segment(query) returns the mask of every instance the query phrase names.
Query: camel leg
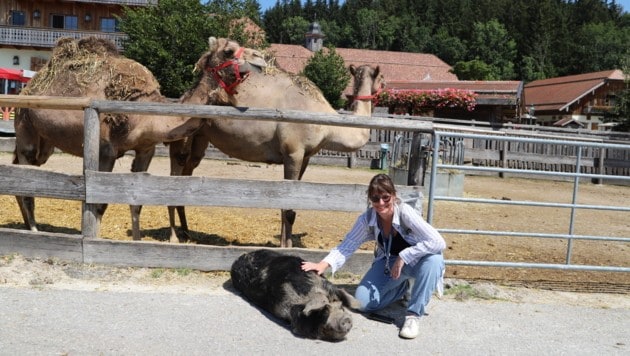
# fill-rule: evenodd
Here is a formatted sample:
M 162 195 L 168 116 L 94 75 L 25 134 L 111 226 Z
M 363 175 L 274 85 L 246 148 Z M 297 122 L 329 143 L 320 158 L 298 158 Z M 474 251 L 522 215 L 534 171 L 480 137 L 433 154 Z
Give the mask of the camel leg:
M 190 153 L 190 138 L 172 142 L 169 143 L 170 175 L 173 176 L 181 176 L 183 172 L 186 162 Z M 170 230 L 170 234 L 169 241 L 172 243 L 180 242 L 176 229 L 175 214 L 175 210 L 177 207 L 181 222 L 181 214 L 179 211 L 180 207 L 172 206 L 168 206 L 168 210 Z
M 15 196 L 22 215 L 24 221 L 27 228 L 28 229 L 34 232 L 38 231 L 35 220 L 34 215 L 35 205 L 33 197 Z
M 169 154 L 171 166 L 171 176 L 192 176 L 194 170 L 200 163 L 204 156 L 209 143 L 206 135 L 203 132 L 190 138 L 170 143 L 169 148 Z M 169 206 L 170 240 L 171 243 L 180 242 L 185 242 L 190 238 L 186 215 L 184 206 Z M 179 238 L 176 231 L 175 216 L 175 209 L 177 212 L 181 226 L 182 234 Z
M 46 143 L 46 141 L 34 134 L 35 130 L 30 126 L 28 120 L 23 121 L 16 117 L 16 147 L 14 153 L 13 164 L 24 165 L 40 166 L 45 163 L 54 151 L 54 147 Z M 24 196 L 15 196 L 22 216 L 27 229 L 34 231 L 38 231 L 35 216 L 35 204 L 34 197 Z M 28 115 L 28 111 L 25 109 L 23 115 Z
M 146 172 L 153 157 L 155 150 L 155 146 L 146 151 L 137 151 L 134 159 L 132 163 L 131 172 Z M 132 236 L 134 241 L 138 241 L 141 239 L 140 228 L 140 215 L 142 207 L 141 205 L 130 205 L 130 209 L 132 222 Z
M 284 179 L 300 180 L 308 164 L 309 158 L 304 158 L 303 153 L 298 154 L 294 153 L 287 159 L 285 159 L 284 166 Z M 280 238 L 281 242 L 281 247 L 285 247 L 289 248 L 292 247 L 292 227 L 295 221 L 296 215 L 295 211 L 287 209 L 283 209 L 281 212 L 281 234 Z
M 111 146 L 106 144 L 101 144 L 99 148 L 99 171 L 104 172 L 112 172 L 114 167 L 117 156 L 115 152 Z M 96 206 L 95 218 L 96 218 L 94 230 L 100 233 L 100 229 L 102 218 L 107 210 L 108 204 L 100 204 Z
M 296 215 L 295 210 L 281 210 L 281 217 L 282 221 L 281 232 L 281 247 L 285 247 L 290 248 L 292 247 L 292 227 L 295 221 Z

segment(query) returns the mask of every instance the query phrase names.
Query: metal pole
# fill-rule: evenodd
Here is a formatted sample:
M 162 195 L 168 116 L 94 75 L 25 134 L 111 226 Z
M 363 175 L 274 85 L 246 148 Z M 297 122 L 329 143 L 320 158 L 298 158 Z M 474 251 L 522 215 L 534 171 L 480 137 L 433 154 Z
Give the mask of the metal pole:
M 577 174 L 574 178 L 574 186 L 572 200 L 572 205 L 570 215 L 569 235 L 573 236 L 574 232 L 574 225 L 576 210 L 577 199 L 579 183 L 579 177 Z M 576 173 L 579 173 L 581 170 L 581 166 L 582 146 L 577 146 L 576 169 Z M 567 265 L 571 264 L 571 259 L 573 238 L 569 238 L 567 246 L 566 263 Z

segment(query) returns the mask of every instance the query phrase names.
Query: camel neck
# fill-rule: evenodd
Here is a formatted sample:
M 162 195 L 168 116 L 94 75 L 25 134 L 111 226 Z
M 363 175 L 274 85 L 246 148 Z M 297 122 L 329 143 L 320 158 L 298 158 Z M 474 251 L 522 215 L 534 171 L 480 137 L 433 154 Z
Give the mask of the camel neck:
M 363 116 L 371 116 L 372 112 L 372 102 L 367 100 L 358 100 L 355 104 L 353 112 L 354 115 Z

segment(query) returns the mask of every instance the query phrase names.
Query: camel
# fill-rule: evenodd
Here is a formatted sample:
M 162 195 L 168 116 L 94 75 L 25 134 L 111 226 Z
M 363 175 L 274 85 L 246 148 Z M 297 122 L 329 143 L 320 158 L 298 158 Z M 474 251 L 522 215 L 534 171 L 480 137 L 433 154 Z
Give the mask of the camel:
M 77 40 L 63 38 L 58 41 L 49 62 L 30 82 L 20 95 L 77 96 L 99 99 L 147 102 L 165 102 L 169 101 L 159 92 L 159 84 L 150 71 L 140 64 L 119 54 L 113 42 L 93 37 Z M 201 127 L 206 119 L 171 116 L 106 114 L 100 116 L 100 141 L 99 170 L 111 172 L 117 159 L 129 151 L 135 151 L 131 172 L 143 172 L 147 170 L 154 154 L 156 144 L 181 139 L 190 135 Z M 77 156 L 83 156 L 83 112 L 74 110 L 53 110 L 26 108 L 19 110 L 14 121 L 16 140 L 13 164 L 42 166 L 56 149 Z M 262 66 L 266 65 L 259 52 L 248 49 L 243 50 L 243 58 L 235 60 L 234 56 L 240 48 L 232 46 L 218 51 L 213 60 L 215 65 L 226 62 L 239 62 L 243 70 L 251 69 L 253 65 Z M 31 231 L 37 231 L 34 210 L 35 206 L 33 197 L 16 196 L 25 223 Z M 133 240 L 140 240 L 139 218 L 141 206 L 131 206 Z M 97 209 L 97 232 L 107 205 L 104 204 Z M 234 77 L 231 66 L 220 71 L 227 77 Z M 236 78 L 245 74 L 237 73 Z
M 310 158 L 322 149 L 352 153 L 362 147 L 369 139 L 369 129 L 350 128 L 322 125 L 261 121 L 242 121 L 226 119 L 210 119 L 194 135 L 183 140 L 170 143 L 171 175 L 191 175 L 202 159 L 209 142 L 227 155 L 246 161 L 284 165 L 284 179 L 301 180 Z M 318 88 L 305 77 L 293 75 L 274 67 L 268 67 L 265 73 L 253 73 L 231 93 L 226 92 L 208 72 L 204 71 L 197 86 L 186 93 L 180 100 L 190 103 L 217 105 L 226 105 L 335 113 Z M 380 90 L 383 79 L 378 67 L 374 70 L 368 66 L 355 67 L 351 65 L 350 70 L 355 77 L 354 96 L 365 97 L 355 103 L 354 110 L 355 115 L 371 115 L 371 103 L 364 98 Z M 292 226 L 296 215 L 293 210 L 281 210 L 281 247 L 291 247 Z M 174 207 L 169 206 L 169 220 L 171 229 L 170 242 L 180 242 L 175 227 Z M 184 236 L 182 241 L 188 238 L 188 229 L 184 206 L 177 209 Z M 206 56 L 210 56 L 217 50 L 212 37 L 209 42 L 209 51 L 196 63 L 199 69 L 208 68 L 204 65 Z

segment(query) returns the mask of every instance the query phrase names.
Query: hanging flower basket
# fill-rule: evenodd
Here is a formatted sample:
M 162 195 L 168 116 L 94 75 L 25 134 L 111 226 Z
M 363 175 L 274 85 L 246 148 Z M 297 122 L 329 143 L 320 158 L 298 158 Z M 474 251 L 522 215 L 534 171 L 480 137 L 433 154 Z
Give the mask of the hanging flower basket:
M 434 109 L 454 108 L 455 109 L 465 109 L 469 111 L 473 111 L 476 105 L 476 93 L 467 90 L 451 89 L 427 90 L 408 90 L 386 89 L 379 96 L 378 101 L 380 105 L 388 107 L 389 114 L 406 114 L 424 116 L 432 116 Z

